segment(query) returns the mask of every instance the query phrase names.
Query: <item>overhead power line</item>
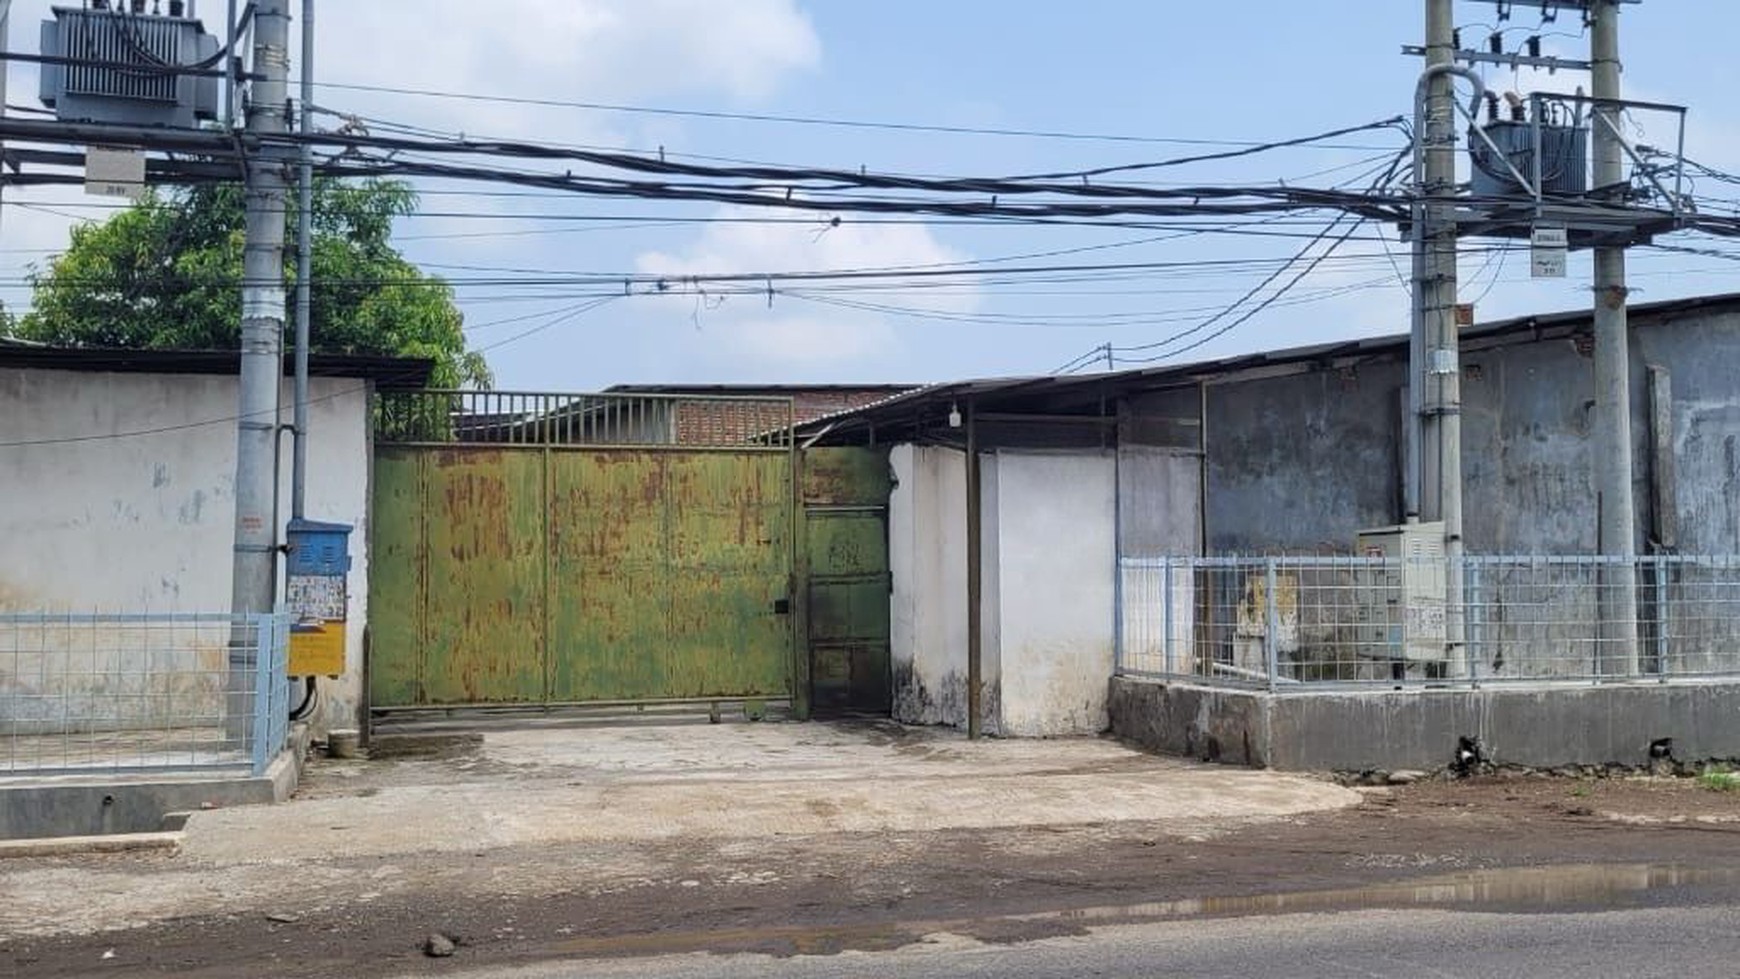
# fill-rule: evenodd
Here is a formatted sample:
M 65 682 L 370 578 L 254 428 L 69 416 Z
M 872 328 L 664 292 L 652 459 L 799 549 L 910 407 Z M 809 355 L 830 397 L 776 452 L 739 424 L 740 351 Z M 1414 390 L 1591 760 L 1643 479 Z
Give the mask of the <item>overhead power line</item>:
M 1283 275 L 1291 266 L 1305 257 L 1309 251 L 1327 237 L 1344 219 L 1339 215 L 1301 248 L 1299 252 L 1225 308 L 1191 328 L 1150 343 L 1116 348 L 1117 352 L 1136 353 L 1157 349 L 1209 328 L 1234 312 Z M 1354 227 L 1348 229 L 1348 233 L 1357 230 L 1359 222 L 1355 221 Z M 1320 257 L 1319 261 L 1333 251 L 1332 247 Z M 1338 240 L 1337 245 L 1346 242 L 1344 237 Z
M 1184 345 L 1165 352 L 1143 357 L 1133 358 L 1119 355 L 1115 346 L 1113 349 L 1113 361 L 1129 363 L 1151 363 L 1171 358 L 1203 346 L 1243 324 L 1274 304 L 1311 273 L 1329 257 L 1364 220 L 1360 219 L 1279 289 L 1261 302 L 1225 325 Z M 1198 327 L 1174 335 L 1165 342 L 1171 342 L 1194 333 Z
M 315 81 L 316 88 L 458 101 L 573 109 L 618 113 L 838 128 L 942 134 L 1161 145 L 1244 147 L 1264 146 L 1265 140 L 1210 138 L 1164 137 L 1129 134 L 1086 133 L 1059 130 L 956 126 L 950 125 L 689 109 L 445 91 L 352 83 Z M 1378 150 L 1385 147 L 1318 143 L 1316 149 Z
M 661 292 L 683 285 L 719 285 L 744 284 L 759 288 L 769 283 L 886 281 L 920 283 L 929 280 L 968 279 L 987 283 L 1003 279 L 1062 281 L 1065 276 L 1114 277 L 1121 272 L 1144 277 L 1157 273 L 1185 271 L 1220 272 L 1264 269 L 1274 265 L 1284 269 L 1298 260 L 1297 256 L 1276 258 L 1240 258 L 1126 262 L 1032 264 L 998 267 L 933 265 L 824 269 L 796 269 L 729 272 L 581 272 L 550 274 L 476 276 L 450 279 L 431 277 L 423 279 L 332 277 L 322 279 L 322 284 L 345 287 L 361 287 L 390 285 L 443 287 L 458 286 L 566 287 L 583 286 L 619 289 L 626 293 L 639 286 Z M 1334 256 L 1339 265 L 1375 265 L 1385 259 L 1381 253 L 1363 252 Z M 89 277 L 56 280 L 70 286 L 100 287 L 116 285 L 115 280 Z M 198 285 L 242 285 L 236 276 L 199 279 Z M 1525 248 L 1529 246 L 1506 243 L 1490 247 L 1497 249 Z
M 1108 343 L 1075 359 L 1060 369 L 1059 374 L 1085 367 L 1101 352 L 1107 358 L 1109 368 L 1115 369 L 1119 351 L 1128 354 L 1155 350 L 1206 330 L 1236 312 L 1307 255 L 1346 218 L 1347 214 L 1339 213 L 1294 255 L 1228 306 L 1192 327 L 1151 343 L 1116 348 Z M 1336 249 L 1347 242 L 1364 222 L 1362 217 L 1340 235 L 1334 243 L 1309 264 L 1303 272 L 1267 299 L 1223 328 L 1177 350 L 1151 357 L 1124 357 L 1129 362 L 1149 362 L 1195 348 L 1230 331 L 1268 307 L 1330 257 Z M 1376 191 L 1393 179 L 1409 151 L 1405 149 L 1395 154 L 1381 173 L 1372 180 L 1369 190 Z M 1388 259 L 1387 244 L 1384 251 Z
M 1404 119 L 1398 116 L 1387 119 L 1298 138 L 1259 144 L 1221 152 L 1194 155 L 1153 162 L 1117 165 L 1085 170 L 1063 171 L 1023 175 L 1009 179 L 1048 180 L 1092 177 L 1188 165 L 1205 162 L 1226 160 L 1285 148 L 1304 146 L 1355 133 L 1386 129 L 1401 129 Z

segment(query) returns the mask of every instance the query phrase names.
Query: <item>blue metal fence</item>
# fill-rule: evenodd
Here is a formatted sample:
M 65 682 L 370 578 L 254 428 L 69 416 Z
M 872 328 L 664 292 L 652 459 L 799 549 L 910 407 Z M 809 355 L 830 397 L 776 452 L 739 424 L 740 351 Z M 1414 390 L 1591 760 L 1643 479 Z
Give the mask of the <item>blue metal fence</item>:
M 54 775 L 234 769 L 260 775 L 282 749 L 287 735 L 290 692 L 285 674 L 289 628 L 288 616 L 203 614 L 155 615 L 34 613 L 0 615 L 0 775 Z

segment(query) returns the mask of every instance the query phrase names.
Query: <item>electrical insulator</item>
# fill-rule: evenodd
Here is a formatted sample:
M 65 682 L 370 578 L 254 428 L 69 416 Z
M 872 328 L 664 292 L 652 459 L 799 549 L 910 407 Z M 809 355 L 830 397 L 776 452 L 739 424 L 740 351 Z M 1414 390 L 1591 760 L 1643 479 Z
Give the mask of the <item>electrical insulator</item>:
M 1485 95 L 1487 110 L 1487 119 L 1489 123 L 1494 123 L 1498 121 L 1499 117 L 1499 99 L 1496 93 L 1488 91 Z
M 1459 28 L 1454 28 L 1452 34 L 1452 45 L 1454 49 L 1459 50 L 1463 49 L 1462 36 Z
M 1489 49 L 1492 54 L 1504 54 L 1504 43 L 1502 33 L 1495 32 L 1489 36 Z
M 1527 49 L 1530 57 L 1537 58 L 1541 57 L 1542 47 L 1542 41 L 1539 35 L 1528 37 L 1527 44 Z

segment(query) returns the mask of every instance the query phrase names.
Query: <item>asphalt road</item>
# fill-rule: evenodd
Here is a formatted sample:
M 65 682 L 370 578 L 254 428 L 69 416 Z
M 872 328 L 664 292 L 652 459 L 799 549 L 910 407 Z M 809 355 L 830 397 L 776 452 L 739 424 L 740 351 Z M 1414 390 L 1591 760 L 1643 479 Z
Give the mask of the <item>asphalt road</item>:
M 1693 779 L 1488 777 L 1362 790 L 1356 797 L 1327 782 L 1195 766 L 1137 755 L 1103 742 L 977 742 L 899 730 L 747 725 L 721 732 L 622 730 L 597 738 L 517 737 L 434 757 L 317 765 L 297 801 L 282 807 L 200 813 L 178 851 L 0 860 L 0 977 L 375 979 L 396 976 L 1016 976 L 1740 976 L 1740 793 L 1712 791 Z M 425 957 L 431 935 L 455 946 L 450 958 Z
M 555 979 L 561 977 L 704 979 L 845 979 L 851 977 L 1046 979 L 1050 977 L 1191 977 L 1239 979 L 1417 977 L 1424 979 L 1585 979 L 1607 977 L 1695 979 L 1740 976 L 1740 907 L 1728 905 L 1558 914 L 1493 914 L 1429 910 L 1377 911 L 1192 920 L 1095 928 L 1089 934 L 1012 944 L 986 944 L 944 933 L 893 951 L 793 957 L 685 955 L 622 960 L 546 962 L 527 967 L 441 973 L 476 979 Z

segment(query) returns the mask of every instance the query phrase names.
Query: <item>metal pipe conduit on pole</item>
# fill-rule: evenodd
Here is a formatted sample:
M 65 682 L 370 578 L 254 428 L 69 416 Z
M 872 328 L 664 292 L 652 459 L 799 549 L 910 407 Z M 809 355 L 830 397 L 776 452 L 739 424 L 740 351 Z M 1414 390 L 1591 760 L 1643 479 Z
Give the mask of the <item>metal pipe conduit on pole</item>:
M 238 55 L 239 27 L 238 21 L 237 0 L 228 0 L 226 24 L 227 30 L 227 46 L 225 50 L 224 85 L 224 104 L 226 128 L 233 132 L 236 128 L 237 120 L 236 102 L 237 98 L 236 66 Z
M 292 519 L 305 518 L 308 438 L 309 379 L 312 285 L 313 146 L 304 142 L 300 149 L 298 176 L 298 248 L 295 347 L 294 405 L 293 412 L 294 440 L 292 471 Z M 314 20 L 314 0 L 302 0 L 299 132 L 305 135 L 312 131 Z

